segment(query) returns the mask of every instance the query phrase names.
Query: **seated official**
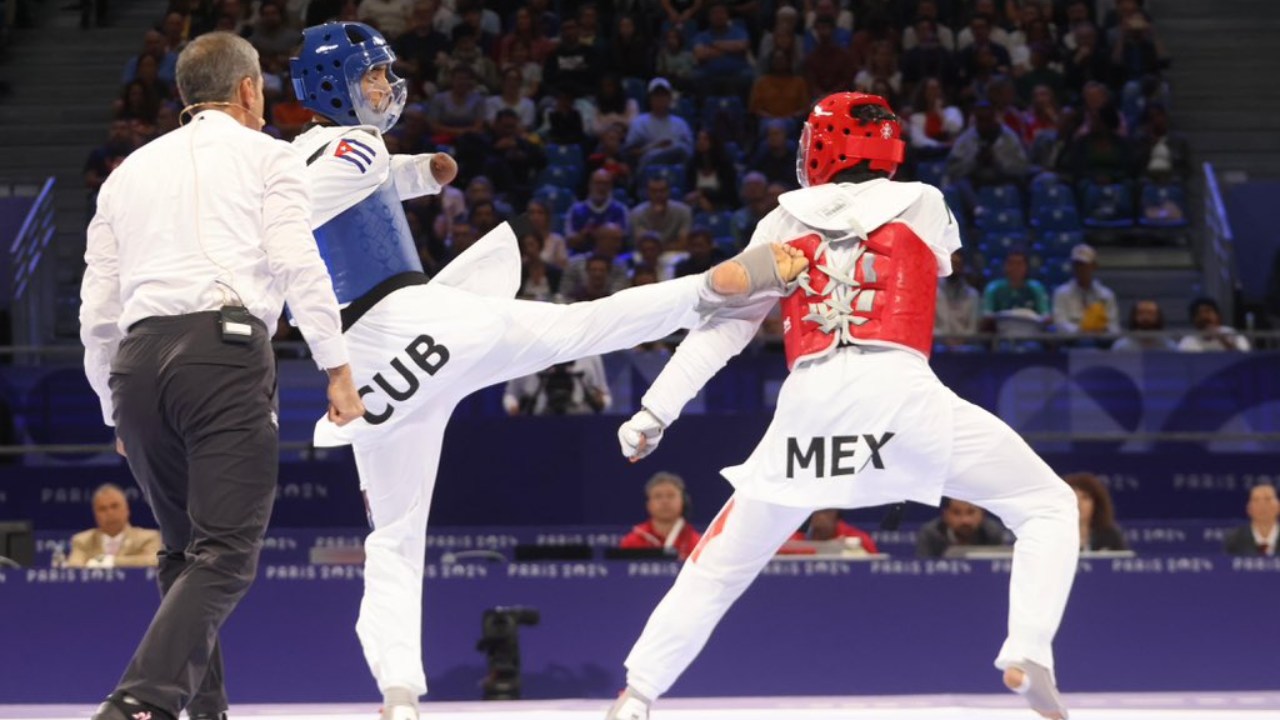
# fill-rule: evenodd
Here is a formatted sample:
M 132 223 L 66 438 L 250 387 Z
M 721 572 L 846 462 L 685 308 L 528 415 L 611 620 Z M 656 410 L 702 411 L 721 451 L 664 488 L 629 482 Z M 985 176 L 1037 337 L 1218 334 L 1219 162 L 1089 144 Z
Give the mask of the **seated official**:
M 982 509 L 970 503 L 944 497 L 940 517 L 924 525 L 918 533 L 917 556 L 924 558 L 942 558 L 949 548 L 960 546 L 991 546 L 996 547 L 1005 545 L 1003 528 L 995 521 L 986 517 Z
M 658 472 L 645 484 L 646 508 L 650 518 L 645 522 L 637 525 L 621 540 L 619 547 L 626 549 L 649 549 L 660 548 L 677 555 L 683 561 L 694 551 L 702 535 L 686 521 L 685 515 L 688 510 L 688 497 L 684 481 L 677 475 L 665 472 Z
M 1277 546 L 1280 542 L 1280 502 L 1277 498 L 1276 488 L 1272 485 L 1260 484 L 1251 489 L 1246 509 L 1250 520 L 1250 524 L 1239 528 L 1228 536 L 1225 543 L 1225 549 L 1228 554 L 1239 556 L 1278 556 Z
M 790 543 L 802 541 L 817 542 L 825 542 L 844 539 L 850 547 L 857 547 L 869 554 L 877 554 L 878 550 L 874 539 L 867 533 L 841 520 L 839 509 L 825 509 L 814 512 L 804 526 L 791 537 Z M 796 548 L 789 543 L 779 550 L 779 554 L 799 554 Z
M 92 505 L 97 527 L 75 534 L 71 540 L 72 551 L 66 563 L 68 567 L 149 567 L 158 565 L 158 553 L 161 548 L 161 537 L 159 531 L 134 527 L 129 524 L 130 510 L 124 493 L 117 485 L 105 484 L 97 489 L 92 497 Z
M 1106 488 L 1096 476 L 1090 473 L 1074 473 L 1063 477 L 1064 481 L 1075 491 L 1078 501 L 1080 523 L 1081 551 L 1121 551 L 1129 549 L 1121 531 L 1115 521 L 1114 505 Z

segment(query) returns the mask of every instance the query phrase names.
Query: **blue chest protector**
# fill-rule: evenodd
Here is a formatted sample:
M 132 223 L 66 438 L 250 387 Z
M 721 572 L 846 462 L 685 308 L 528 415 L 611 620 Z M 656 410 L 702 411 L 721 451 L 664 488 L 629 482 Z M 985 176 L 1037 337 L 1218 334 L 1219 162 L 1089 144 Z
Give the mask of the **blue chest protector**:
M 357 299 L 388 278 L 400 273 L 423 270 L 393 179 L 389 178 L 371 194 L 313 231 L 319 250 L 331 276 L 338 302 L 344 305 Z

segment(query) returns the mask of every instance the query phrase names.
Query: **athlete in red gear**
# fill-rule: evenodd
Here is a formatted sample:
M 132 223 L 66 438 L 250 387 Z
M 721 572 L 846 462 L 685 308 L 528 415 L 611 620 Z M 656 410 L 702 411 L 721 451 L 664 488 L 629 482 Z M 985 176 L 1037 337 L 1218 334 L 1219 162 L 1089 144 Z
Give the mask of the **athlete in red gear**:
M 751 243 L 788 242 L 804 251 L 811 264 L 781 300 L 789 376 L 780 391 L 773 422 L 747 461 L 722 472 L 736 490 L 682 569 L 672 589 L 656 609 L 626 662 L 628 688 L 610 710 L 609 720 L 644 720 L 651 702 L 666 692 L 699 652 L 722 615 L 805 518 L 817 509 L 865 507 L 911 500 L 937 506 L 943 494 L 979 505 L 997 514 L 1017 536 L 1011 578 L 1008 635 L 995 661 L 1010 688 L 1025 695 L 1033 709 L 1048 718 L 1066 718 L 1066 709 L 1057 693 L 1051 644 L 1067 602 L 1078 556 L 1077 508 L 1072 492 L 1008 425 L 986 411 L 957 397 L 938 380 L 928 365 L 938 277 L 951 274 L 950 254 L 960 247 L 959 228 L 938 190 L 923 184 L 890 181 L 904 155 L 899 120 L 880 96 L 841 92 L 824 98 L 813 108 L 803 131 L 797 167 L 802 189 L 780 196 L 780 207 L 760 221 Z M 775 300 L 766 296 L 716 318 L 689 335 L 642 401 L 643 409 L 619 429 L 623 453 L 634 461 L 651 453 L 687 401 L 753 337 Z

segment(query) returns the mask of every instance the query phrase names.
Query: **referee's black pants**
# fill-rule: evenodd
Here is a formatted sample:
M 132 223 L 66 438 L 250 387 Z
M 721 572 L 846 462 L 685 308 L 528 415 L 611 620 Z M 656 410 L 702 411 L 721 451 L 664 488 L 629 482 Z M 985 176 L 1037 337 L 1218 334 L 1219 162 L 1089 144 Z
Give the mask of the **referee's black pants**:
M 228 708 L 217 632 L 252 583 L 274 499 L 278 472 L 278 431 L 276 417 L 276 370 L 266 326 L 255 320 L 252 339 L 245 344 L 223 342 L 218 312 L 206 312 L 180 316 L 148 318 L 133 326 L 119 347 L 110 375 L 116 425 L 130 467 L 159 524 L 163 542 L 158 572 L 162 601 L 116 690 L 177 716 L 185 706 L 191 714 L 219 714 Z

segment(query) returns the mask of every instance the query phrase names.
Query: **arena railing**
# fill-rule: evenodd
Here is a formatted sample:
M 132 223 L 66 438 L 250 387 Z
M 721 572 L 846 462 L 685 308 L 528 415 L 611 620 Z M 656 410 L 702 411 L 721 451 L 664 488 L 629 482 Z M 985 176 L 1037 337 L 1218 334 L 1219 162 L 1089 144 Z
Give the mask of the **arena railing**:
M 1206 161 L 1202 166 L 1204 186 L 1203 241 L 1200 246 L 1201 264 L 1206 295 L 1216 300 L 1221 308 L 1223 318 L 1232 319 L 1239 285 L 1235 270 L 1234 239 L 1228 215 L 1221 193 L 1214 165 Z

